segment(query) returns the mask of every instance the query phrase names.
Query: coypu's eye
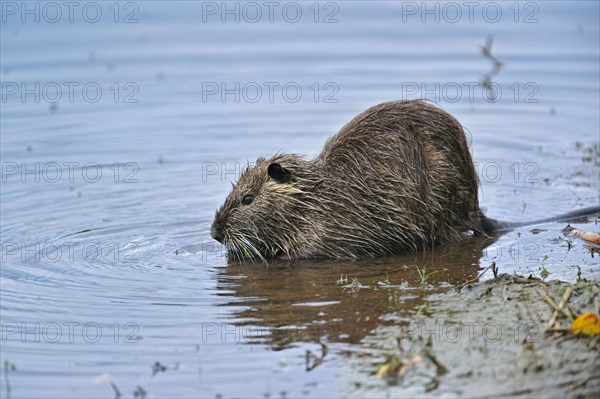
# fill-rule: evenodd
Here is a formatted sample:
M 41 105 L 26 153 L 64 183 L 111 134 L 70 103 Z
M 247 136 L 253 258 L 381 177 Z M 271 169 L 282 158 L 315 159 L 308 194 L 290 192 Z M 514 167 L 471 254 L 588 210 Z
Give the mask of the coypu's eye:
M 251 194 L 247 194 L 243 196 L 242 200 L 242 204 L 244 205 L 248 205 L 252 203 L 254 199 L 254 196 Z

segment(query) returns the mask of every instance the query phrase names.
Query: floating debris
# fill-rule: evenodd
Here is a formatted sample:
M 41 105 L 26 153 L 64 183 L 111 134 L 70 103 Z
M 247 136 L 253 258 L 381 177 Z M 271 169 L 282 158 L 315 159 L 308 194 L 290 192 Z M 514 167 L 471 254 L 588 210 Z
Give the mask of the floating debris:
M 495 90 L 492 85 L 492 80 L 500 71 L 504 64 L 501 62 L 493 55 L 491 53 L 493 42 L 493 36 L 489 35 L 486 40 L 485 45 L 480 47 L 483 57 L 490 60 L 493 65 L 492 69 L 483 76 L 481 80 L 481 83 L 488 95 L 491 100 L 495 100 L 497 95 Z
M 600 246 L 600 234 L 596 233 L 579 230 L 569 225 L 568 225 L 562 230 L 572 236 L 576 237 L 590 244 Z

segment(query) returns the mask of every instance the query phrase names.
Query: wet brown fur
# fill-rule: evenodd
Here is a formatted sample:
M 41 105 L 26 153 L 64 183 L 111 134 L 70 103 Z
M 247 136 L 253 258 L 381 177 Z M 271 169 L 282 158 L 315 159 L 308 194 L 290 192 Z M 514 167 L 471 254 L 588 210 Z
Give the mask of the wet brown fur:
M 383 256 L 411 252 L 439 244 L 463 239 L 467 232 L 482 234 L 492 225 L 481 213 L 478 203 L 478 180 L 462 127 L 456 119 L 440 108 L 421 101 L 396 101 L 379 104 L 358 115 L 327 141 L 321 153 L 311 161 L 294 154 L 278 154 L 270 158 L 257 160 L 256 165 L 246 168 L 223 205 L 217 213 L 210 233 L 235 253 L 263 259 L 273 257 L 296 258 L 351 258 Z M 269 164 L 279 164 L 290 175 L 279 182 L 268 175 Z M 241 204 L 245 194 L 254 194 L 254 201 L 248 205 Z

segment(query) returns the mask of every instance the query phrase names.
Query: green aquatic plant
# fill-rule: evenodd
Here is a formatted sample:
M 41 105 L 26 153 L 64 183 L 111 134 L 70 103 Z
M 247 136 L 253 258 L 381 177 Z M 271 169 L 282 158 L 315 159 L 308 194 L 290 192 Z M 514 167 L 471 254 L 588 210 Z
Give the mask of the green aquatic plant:
M 348 275 L 346 274 L 345 278 L 343 273 L 342 273 L 336 283 L 339 285 L 344 285 L 348 283 Z
M 541 263 L 540 267 L 541 271 L 540 273 L 542 280 L 545 280 L 549 275 L 550 274 L 546 268 L 544 264 L 544 262 L 549 258 L 547 257 L 549 256 L 545 255 Z
M 427 304 L 422 304 L 417 307 L 416 306 L 417 314 L 418 315 L 419 315 L 423 313 L 427 308 Z
M 422 270 L 417 266 L 416 268 L 419 275 L 420 280 L 420 284 L 424 285 L 425 284 L 426 284 L 430 276 L 437 273 L 437 271 L 435 271 L 428 273 L 427 274 L 426 269 L 424 266 Z

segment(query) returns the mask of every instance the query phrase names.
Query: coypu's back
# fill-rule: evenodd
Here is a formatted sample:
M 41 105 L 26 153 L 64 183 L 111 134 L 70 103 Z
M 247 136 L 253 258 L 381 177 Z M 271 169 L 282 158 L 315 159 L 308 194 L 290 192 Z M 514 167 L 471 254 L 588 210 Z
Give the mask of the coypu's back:
M 436 244 L 461 239 L 468 230 L 479 234 L 485 230 L 478 204 L 478 181 L 463 129 L 458 121 L 442 109 L 421 101 L 394 101 L 374 106 L 357 116 L 327 141 L 316 162 L 320 164 L 327 182 L 324 195 L 338 200 L 328 221 L 328 239 L 335 248 L 350 248 L 357 254 L 379 255 L 411 251 Z
M 211 231 L 212 236 L 239 256 L 302 258 L 340 258 L 390 255 L 408 252 L 463 238 L 466 232 L 482 233 L 490 225 L 479 210 L 477 194 L 477 178 L 462 127 L 456 119 L 438 107 L 419 101 L 398 101 L 379 104 L 358 115 L 327 141 L 321 153 L 312 162 L 293 155 L 276 155 L 267 159 L 259 159 L 254 167 L 246 169 L 216 216 Z

